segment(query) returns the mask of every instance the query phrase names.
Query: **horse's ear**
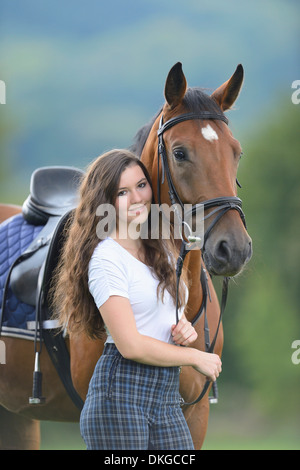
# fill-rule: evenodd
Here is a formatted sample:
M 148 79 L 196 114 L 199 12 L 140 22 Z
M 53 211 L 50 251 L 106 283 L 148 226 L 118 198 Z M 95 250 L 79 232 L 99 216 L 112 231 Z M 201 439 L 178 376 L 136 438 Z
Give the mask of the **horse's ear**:
M 172 109 L 179 104 L 182 100 L 186 92 L 187 84 L 185 76 L 182 70 L 182 64 L 179 62 L 173 66 L 169 72 L 166 82 L 165 87 L 165 97 L 167 102 Z
M 244 72 L 243 68 L 241 64 L 239 64 L 231 78 L 213 92 L 211 96 L 217 103 L 223 111 L 230 109 L 236 100 L 238 96 L 243 82 Z

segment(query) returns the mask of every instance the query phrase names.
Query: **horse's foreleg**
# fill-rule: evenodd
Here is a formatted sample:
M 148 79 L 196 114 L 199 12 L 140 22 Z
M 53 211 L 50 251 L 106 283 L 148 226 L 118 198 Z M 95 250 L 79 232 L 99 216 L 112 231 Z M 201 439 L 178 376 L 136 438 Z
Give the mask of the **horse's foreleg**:
M 40 422 L 26 418 L 8 411 L 2 407 L 0 407 L 0 450 L 39 450 L 40 446 Z
M 186 418 L 187 423 L 191 433 L 195 449 L 196 450 L 201 450 L 206 434 L 208 424 L 209 412 L 209 405 L 208 396 L 206 396 L 197 404 L 186 408 L 186 410 L 183 410 Z

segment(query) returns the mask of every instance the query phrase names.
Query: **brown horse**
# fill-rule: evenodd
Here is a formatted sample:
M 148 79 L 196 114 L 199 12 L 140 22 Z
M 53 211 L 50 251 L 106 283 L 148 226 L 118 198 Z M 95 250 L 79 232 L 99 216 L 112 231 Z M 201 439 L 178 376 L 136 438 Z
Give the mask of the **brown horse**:
M 146 165 L 152 177 L 154 192 L 159 195 L 161 203 L 171 204 L 169 193 L 169 180 L 162 181 L 162 165 L 158 165 L 158 132 L 161 116 L 164 124 L 179 116 L 189 116 L 165 129 L 163 134 L 167 169 L 174 186 L 178 200 L 195 205 L 208 200 L 213 201 L 217 198 L 236 199 L 236 176 L 241 149 L 238 141 L 234 139 L 225 121 L 223 112 L 230 108 L 237 98 L 243 79 L 243 69 L 239 65 L 233 76 L 210 96 L 197 89 L 187 89 L 186 80 L 179 62 L 170 71 L 165 84 L 166 103 L 155 118 L 139 132 L 133 148 Z M 47 399 L 44 405 L 28 405 L 28 398 L 31 394 L 34 356 L 32 341 L 2 337 L 6 347 L 6 365 L 0 365 L 0 449 L 39 449 L 39 420 L 66 421 L 77 421 L 80 413 L 67 394 L 45 349 L 41 355 L 41 368 L 43 375 L 43 394 Z M 206 213 L 212 215 L 205 221 L 208 225 L 212 222 L 202 255 L 207 268 L 214 275 L 231 276 L 238 274 L 251 256 L 251 242 L 237 209 L 221 212 L 210 205 Z M 68 344 L 70 351 L 72 380 L 77 391 L 84 400 L 95 365 L 103 350 L 103 342 L 93 341 L 82 335 L 78 337 L 71 337 Z M 186 315 L 191 322 L 202 303 L 203 293 L 200 277 L 202 259 L 200 250 L 192 250 L 187 254 L 185 262 L 188 266 L 191 284 Z M 208 393 L 196 405 L 184 407 L 184 413 L 193 437 L 196 450 L 201 448 L 206 434 L 209 411 Z M 206 379 L 192 368 L 186 367 L 181 371 L 180 391 L 185 402 L 192 401 L 201 393 Z M 208 280 L 211 300 L 207 302 L 207 315 L 212 339 L 217 329 L 220 307 L 210 276 Z M 204 316 L 196 324 L 198 338 L 193 347 L 204 350 Z M 0 221 L 22 210 L 17 207 L 0 206 Z M 216 341 L 214 351 L 221 356 L 223 344 L 223 333 L 221 325 Z

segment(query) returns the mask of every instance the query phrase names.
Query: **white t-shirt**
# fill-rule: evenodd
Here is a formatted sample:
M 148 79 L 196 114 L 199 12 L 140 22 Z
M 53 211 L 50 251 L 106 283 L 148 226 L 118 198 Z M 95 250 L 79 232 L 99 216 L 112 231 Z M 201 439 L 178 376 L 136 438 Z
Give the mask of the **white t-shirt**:
M 133 256 L 116 241 L 108 237 L 97 245 L 89 263 L 88 280 L 89 289 L 97 306 L 101 310 L 101 306 L 113 295 L 124 297 L 129 299 L 139 333 L 145 335 L 152 337 L 165 342 L 169 342 L 172 340 L 171 333 L 171 326 L 176 323 L 176 312 L 173 300 L 166 289 L 164 293 L 163 303 L 157 296 L 157 286 L 159 281 L 153 275 L 151 269 Z M 114 342 L 108 330 L 107 331 L 108 336 L 106 342 L 110 343 Z M 184 309 L 179 312 L 180 317 Z

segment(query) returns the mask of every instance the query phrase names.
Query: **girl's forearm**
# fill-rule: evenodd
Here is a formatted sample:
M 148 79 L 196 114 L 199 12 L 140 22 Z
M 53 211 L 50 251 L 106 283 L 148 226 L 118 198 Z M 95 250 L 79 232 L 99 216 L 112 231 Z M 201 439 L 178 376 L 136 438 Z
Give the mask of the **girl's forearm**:
M 166 343 L 148 336 L 142 335 L 138 335 L 134 345 L 130 345 L 127 350 L 123 352 L 124 357 L 142 363 L 155 366 L 168 367 L 189 365 L 190 366 L 198 366 L 201 352 L 195 349 L 187 347 L 180 347 L 173 344 Z
M 135 319 L 130 305 L 128 299 L 116 296 L 111 296 L 101 308 L 101 313 L 108 328 L 111 333 L 117 347 L 120 352 L 125 358 L 149 365 L 165 367 L 184 366 L 191 366 L 200 372 L 214 380 L 218 376 L 221 369 L 221 362 L 219 357 L 214 354 L 209 354 L 199 350 L 187 347 L 179 347 L 139 333 L 136 327 Z
M 221 371 L 221 361 L 218 355 L 204 352 L 199 350 L 187 347 L 181 347 L 158 340 L 151 337 L 138 334 L 135 338 L 135 340 L 130 346 L 125 349 L 119 349 L 121 353 L 125 358 L 149 365 L 164 367 L 185 366 L 191 366 L 209 378 L 214 381 L 218 376 Z

